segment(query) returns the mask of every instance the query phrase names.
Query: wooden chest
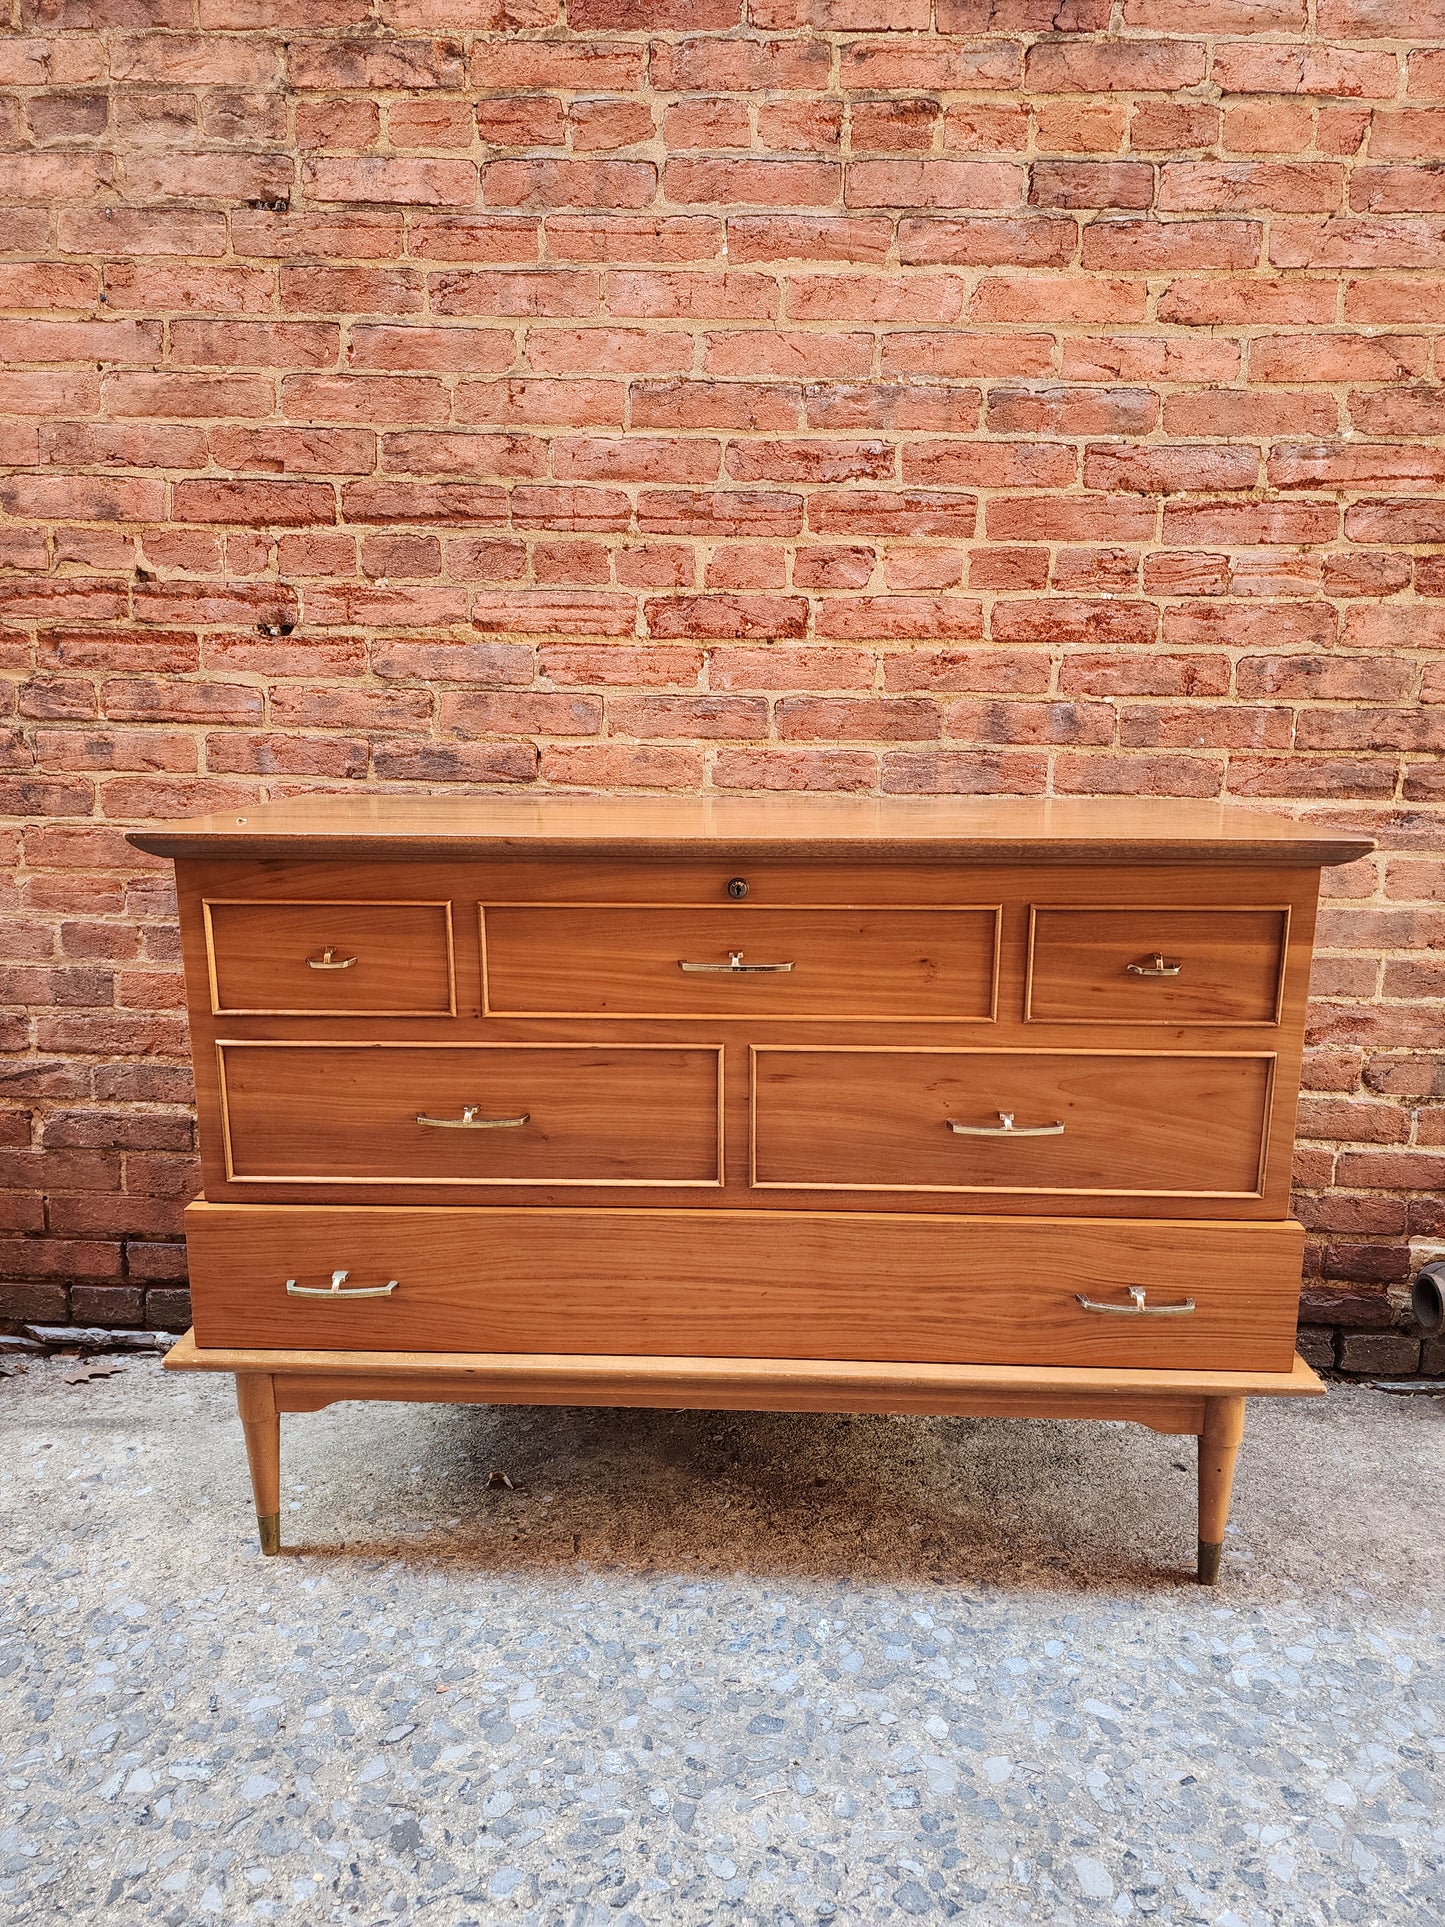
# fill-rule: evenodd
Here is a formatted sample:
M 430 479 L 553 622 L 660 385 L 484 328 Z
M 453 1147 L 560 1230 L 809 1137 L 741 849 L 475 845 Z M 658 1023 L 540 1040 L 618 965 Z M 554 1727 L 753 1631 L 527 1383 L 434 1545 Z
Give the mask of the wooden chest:
M 1288 1217 L 1288 1185 L 1319 868 L 1364 854 L 1365 840 L 1209 806 L 841 800 L 412 799 L 313 797 L 132 838 L 177 860 L 206 1191 L 187 1215 L 195 1327 L 174 1363 L 239 1369 L 290 1396 L 437 1396 L 564 1395 L 581 1402 L 827 1405 L 809 1374 L 832 1372 L 831 1405 L 972 1411 L 981 1397 L 1094 1404 L 1155 1393 L 1202 1433 L 1208 1401 L 1313 1384 L 1292 1356 L 1303 1233 Z

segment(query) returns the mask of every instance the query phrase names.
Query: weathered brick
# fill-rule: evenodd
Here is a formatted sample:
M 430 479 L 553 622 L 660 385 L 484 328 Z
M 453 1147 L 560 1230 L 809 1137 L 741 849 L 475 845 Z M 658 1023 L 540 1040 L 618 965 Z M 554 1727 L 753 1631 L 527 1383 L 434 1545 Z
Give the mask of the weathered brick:
M 40 1268 L 13 1289 L 156 1324 L 185 1320 L 179 1228 L 189 1091 L 164 872 L 123 847 L 121 822 L 230 804 L 273 787 L 460 785 L 1229 796 L 1374 826 L 1392 855 L 1328 876 L 1300 1166 L 1313 1270 L 1347 1298 L 1311 1309 L 1312 1332 L 1386 1333 L 1407 1228 L 1442 1223 L 1428 1193 L 1445 1139 L 1434 1075 L 1440 863 L 1430 852 L 1445 707 L 1445 397 L 1438 380 L 1445 74 L 1435 2 L 1259 0 L 1026 0 L 755 0 L 671 0 L 651 12 L 645 41 L 625 0 L 527 1 L 458 16 L 454 0 L 315 0 L 301 31 L 279 0 L 39 0 L 0 48 L 0 177 L 0 414 L 12 424 L 0 497 L 1 803 L 29 820 L 4 846 L 19 872 L 12 974 L 37 1011 L 19 1076 L 37 1110 L 11 1148 L 135 1160 L 135 1193 L 78 1188 L 4 1205 Z

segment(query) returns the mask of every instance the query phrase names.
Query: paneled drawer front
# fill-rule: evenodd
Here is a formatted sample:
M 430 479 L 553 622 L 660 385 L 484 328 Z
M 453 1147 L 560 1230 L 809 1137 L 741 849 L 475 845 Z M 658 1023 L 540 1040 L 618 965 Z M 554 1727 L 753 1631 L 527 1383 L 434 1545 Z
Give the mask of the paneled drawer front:
M 1187 1198 L 1260 1195 L 1273 1060 L 1270 1055 L 757 1048 L 753 1051 L 753 1183 L 759 1187 L 905 1191 L 922 1190 Z
M 994 1010 L 998 912 L 995 907 L 960 909 L 578 906 L 488 904 L 482 912 L 487 1010 L 498 1015 L 692 1016 L 989 1020 Z
M 220 1045 L 228 1176 L 232 1181 L 455 1184 L 717 1185 L 721 1180 L 721 1052 L 714 1047 L 463 1045 L 297 1045 L 229 1042 Z
M 931 1218 L 805 1213 L 701 1214 L 689 1211 L 550 1211 L 201 1205 L 186 1213 L 197 1343 L 204 1347 L 249 1346 L 374 1351 L 859 1359 L 1180 1369 L 1287 1370 L 1292 1359 L 1303 1234 L 1290 1222 L 1245 1226 L 1175 1222 Z M 1144 1290 L 1147 1310 L 1138 1313 L 1129 1286 Z M 1087 1311 L 1079 1299 L 1121 1310 Z
M 1095 909 L 1034 906 L 1032 916 L 1026 1015 L 1034 1021 L 1144 1025 L 1277 1024 L 1289 911 L 1282 909 Z
M 305 902 L 208 900 L 204 906 L 213 1013 L 226 1015 L 447 1016 L 455 1014 L 451 905 L 447 902 Z

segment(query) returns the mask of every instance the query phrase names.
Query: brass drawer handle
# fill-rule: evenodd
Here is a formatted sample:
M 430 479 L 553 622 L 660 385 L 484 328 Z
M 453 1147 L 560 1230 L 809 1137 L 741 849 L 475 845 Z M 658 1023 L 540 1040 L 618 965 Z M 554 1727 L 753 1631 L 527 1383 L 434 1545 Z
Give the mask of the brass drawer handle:
M 1190 1299 L 1174 1304 L 1150 1306 L 1146 1304 L 1146 1287 L 1128 1286 L 1127 1290 L 1131 1303 L 1125 1304 L 1095 1302 L 1082 1294 L 1076 1294 L 1076 1302 L 1087 1312 L 1131 1316 L 1191 1316 L 1195 1310 L 1195 1301 Z
M 321 957 L 307 957 L 307 966 L 315 970 L 343 970 L 354 966 L 359 959 L 355 956 L 337 958 L 334 946 L 324 946 Z
M 1035 1137 L 1064 1134 L 1065 1126 L 1063 1120 L 1047 1124 L 1030 1126 L 1017 1126 L 1014 1121 L 1014 1113 L 998 1111 L 999 1125 L 979 1126 L 960 1124 L 950 1119 L 946 1121 L 949 1129 L 956 1134 L 989 1137 Z
M 517 1128 L 526 1125 L 530 1120 L 530 1113 L 504 1117 L 483 1117 L 478 1115 L 480 1106 L 464 1106 L 460 1118 L 442 1118 L 416 1113 L 416 1122 L 421 1125 L 435 1128 L 468 1129 Z
M 1136 976 L 1153 978 L 1176 977 L 1181 973 L 1183 966 L 1182 961 L 1167 960 L 1162 953 L 1156 952 L 1148 963 L 1133 962 L 1126 966 L 1127 972 Z
M 679 960 L 679 969 L 684 972 L 695 973 L 751 974 L 778 973 L 788 973 L 794 969 L 794 962 L 744 963 L 744 953 L 740 950 L 729 952 L 728 963 L 685 961 Z
M 284 1281 L 287 1295 L 310 1298 L 333 1299 L 351 1299 L 389 1297 L 398 1287 L 398 1280 L 392 1279 L 383 1285 L 374 1287 L 353 1287 L 343 1291 L 342 1287 L 350 1273 L 345 1269 L 334 1270 L 329 1288 L 301 1286 L 294 1278 Z

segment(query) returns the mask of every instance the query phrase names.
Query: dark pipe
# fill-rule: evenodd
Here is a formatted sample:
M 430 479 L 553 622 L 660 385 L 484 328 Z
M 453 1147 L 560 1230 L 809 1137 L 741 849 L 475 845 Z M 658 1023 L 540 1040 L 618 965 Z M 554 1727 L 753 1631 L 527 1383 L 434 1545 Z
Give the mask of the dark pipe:
M 1445 1328 L 1445 1260 L 1438 1260 L 1424 1266 L 1416 1276 L 1412 1285 L 1412 1309 L 1416 1319 L 1426 1335 L 1433 1335 Z

